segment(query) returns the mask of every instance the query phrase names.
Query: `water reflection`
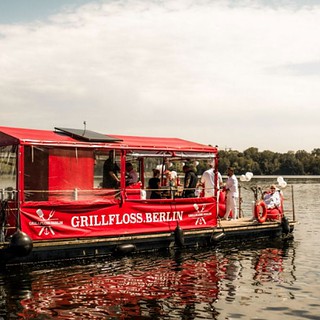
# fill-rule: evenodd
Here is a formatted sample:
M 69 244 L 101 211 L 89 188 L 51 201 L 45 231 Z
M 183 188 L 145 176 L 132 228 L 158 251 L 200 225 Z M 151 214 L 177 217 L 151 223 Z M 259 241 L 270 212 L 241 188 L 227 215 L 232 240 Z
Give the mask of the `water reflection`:
M 30 273 L 10 273 L 4 274 L 0 273 L 0 319 L 9 319 L 8 314 L 12 314 L 13 312 L 19 314 L 19 312 L 23 310 L 23 306 L 21 305 L 21 301 L 25 299 L 29 299 L 32 294 L 31 287 L 32 279 Z
M 1 301 L 6 301 L 6 296 L 11 298 L 1 306 L 2 317 L 18 310 L 19 316 L 23 319 L 32 319 L 36 318 L 49 319 L 196 319 L 203 318 L 218 319 L 219 313 L 215 307 L 215 303 L 220 300 L 230 302 L 235 299 L 243 282 L 253 281 L 257 288 L 267 282 L 295 281 L 291 274 L 283 272 L 285 268 L 293 269 L 287 256 L 293 261 L 292 250 L 288 247 L 265 247 L 253 251 L 249 249 L 234 249 L 200 250 L 196 252 L 183 252 L 160 256 L 151 255 L 104 261 L 88 265 L 83 265 L 49 268 L 41 270 L 25 270 L 19 275 L 9 272 L 1 275 L 0 294 Z
M 71 265 L 54 265 L 41 268 L 33 267 L 13 269 L 6 269 L 0 273 L 0 319 L 166 319 L 283 319 L 319 319 L 319 273 L 318 266 L 320 262 L 319 248 L 320 198 L 320 184 L 301 184 L 294 185 L 297 217 L 300 223 L 296 227 L 293 240 L 285 243 L 280 241 L 271 242 L 224 244 L 214 249 L 200 249 L 193 251 L 142 255 L 118 259 L 108 259 L 87 264 L 78 262 Z

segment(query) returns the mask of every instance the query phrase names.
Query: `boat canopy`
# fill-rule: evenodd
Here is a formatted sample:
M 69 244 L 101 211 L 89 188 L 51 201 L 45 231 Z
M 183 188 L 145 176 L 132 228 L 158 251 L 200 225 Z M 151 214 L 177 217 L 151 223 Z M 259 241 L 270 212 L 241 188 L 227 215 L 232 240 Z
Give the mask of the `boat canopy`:
M 156 157 L 163 156 L 178 157 L 182 158 L 189 157 L 191 152 L 194 156 L 196 152 L 200 158 L 213 157 L 217 152 L 217 148 L 211 146 L 193 142 L 177 138 L 165 137 L 147 137 L 122 135 L 102 135 L 89 130 L 89 134 L 95 138 L 82 138 L 80 129 L 73 129 L 57 128 L 54 131 L 7 127 L 0 127 L 0 146 L 17 144 L 24 145 L 35 145 L 58 146 L 92 148 L 102 148 L 123 149 L 141 156 L 147 156 L 152 157 L 152 152 Z M 104 136 L 105 140 L 101 139 Z M 149 150 L 147 153 L 145 150 Z

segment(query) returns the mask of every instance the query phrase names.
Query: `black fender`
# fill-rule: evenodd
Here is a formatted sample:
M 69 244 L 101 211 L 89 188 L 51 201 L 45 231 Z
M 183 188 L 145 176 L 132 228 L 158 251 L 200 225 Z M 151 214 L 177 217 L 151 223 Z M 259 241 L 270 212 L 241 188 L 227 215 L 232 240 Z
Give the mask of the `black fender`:
M 286 235 L 290 233 L 290 226 L 288 218 L 285 216 L 283 216 L 281 222 L 282 232 Z

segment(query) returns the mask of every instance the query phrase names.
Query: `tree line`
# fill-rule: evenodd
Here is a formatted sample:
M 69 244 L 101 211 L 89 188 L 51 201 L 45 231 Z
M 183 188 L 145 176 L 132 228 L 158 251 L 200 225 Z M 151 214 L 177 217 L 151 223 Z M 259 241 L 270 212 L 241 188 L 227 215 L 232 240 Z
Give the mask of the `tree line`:
M 242 174 L 247 172 L 251 172 L 256 175 L 320 175 L 320 148 L 313 149 L 310 154 L 303 150 L 295 151 L 289 151 L 286 153 L 280 153 L 267 150 L 259 152 L 258 148 L 251 147 L 242 152 L 234 150 L 219 150 L 219 171 L 223 174 L 225 174 L 229 166 L 233 167 L 236 174 Z

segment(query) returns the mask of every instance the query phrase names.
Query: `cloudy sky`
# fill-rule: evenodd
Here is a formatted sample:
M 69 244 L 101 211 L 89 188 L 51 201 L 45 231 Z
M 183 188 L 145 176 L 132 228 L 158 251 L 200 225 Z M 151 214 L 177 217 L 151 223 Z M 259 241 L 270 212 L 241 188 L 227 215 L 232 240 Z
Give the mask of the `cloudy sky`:
M 241 151 L 251 147 L 280 152 L 304 150 L 309 152 L 320 147 L 320 1 L 311 0 L 263 1 L 239 0 L 235 1 L 203 0 L 38 0 L 0 0 L 0 126 L 26 127 L 51 130 L 55 127 L 83 128 L 83 121 L 87 122 L 87 128 L 101 133 L 152 136 L 172 136 L 207 144 L 218 145 L 221 149 L 230 148 Z

